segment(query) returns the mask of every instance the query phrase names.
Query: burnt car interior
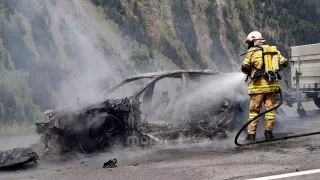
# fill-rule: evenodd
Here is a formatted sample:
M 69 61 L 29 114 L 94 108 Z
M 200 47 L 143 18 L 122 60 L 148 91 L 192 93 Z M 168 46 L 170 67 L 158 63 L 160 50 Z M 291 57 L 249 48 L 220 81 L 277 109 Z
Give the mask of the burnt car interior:
M 184 97 L 200 88 L 203 82 L 215 76 L 214 74 L 186 73 L 183 74 L 175 74 L 167 76 L 162 77 L 147 86 L 138 96 L 140 104 L 140 108 L 144 117 L 143 116 L 142 120 L 155 121 L 173 121 L 175 116 L 177 116 L 177 112 L 180 112 L 182 108 L 186 105 L 183 103 Z
M 142 91 L 139 97 L 140 106 L 142 113 L 148 118 L 146 119 L 154 121 L 157 120 L 165 120 L 169 117 L 166 116 L 166 112 L 170 111 L 173 107 L 177 98 L 181 96 L 181 91 L 183 84 L 183 79 L 181 74 L 177 74 L 179 75 L 166 76 L 159 79 L 150 84 L 144 91 Z
M 136 98 L 140 104 L 140 109 L 142 112 L 140 119 L 148 124 L 152 127 L 151 130 L 145 129 L 140 129 L 144 132 L 157 137 L 172 136 L 173 132 L 179 132 L 186 131 L 182 134 L 199 134 L 203 133 L 210 137 L 215 136 L 226 137 L 226 125 L 232 120 L 232 115 L 230 112 L 232 105 L 229 97 L 217 94 L 214 89 L 207 88 L 206 85 L 211 82 L 213 77 L 216 77 L 216 74 L 196 73 L 185 73 L 165 75 L 155 79 L 137 94 Z

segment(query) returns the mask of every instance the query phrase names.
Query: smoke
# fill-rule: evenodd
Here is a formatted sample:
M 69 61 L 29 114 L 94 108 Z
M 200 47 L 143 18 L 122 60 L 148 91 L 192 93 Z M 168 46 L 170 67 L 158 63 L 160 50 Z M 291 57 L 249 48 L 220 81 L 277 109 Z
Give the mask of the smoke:
M 9 16 L 2 35 L 4 48 L 8 50 L 10 54 L 16 69 L 22 69 L 30 73 L 28 83 L 33 92 L 34 103 L 40 105 L 42 109 L 53 108 L 58 104 L 58 108 L 74 108 L 77 104 L 77 97 L 79 97 L 82 103 L 93 103 L 103 99 L 102 92 L 115 83 L 120 81 L 135 70 L 130 70 L 130 62 L 126 61 L 130 55 L 129 50 L 125 50 L 123 47 L 126 42 L 120 37 L 120 33 L 113 31 L 117 25 L 110 25 L 103 13 L 89 1 L 83 0 L 32 0 L 28 1 L 12 0 L 7 0 L 3 3 L 6 8 L 16 10 L 15 16 Z M 13 22 L 16 27 L 11 28 L 8 22 Z M 9 39 L 10 31 L 13 37 Z M 5 12 L 6 16 L 11 12 Z
M 30 145 L 38 142 L 40 138 L 39 137 L 39 136 L 31 134 L 22 134 L 24 135 L 18 134 L 1 134 L 0 137 L 0 151 L 4 151 L 10 149 L 19 147 L 20 148 L 27 147 L 25 148 L 30 147 Z
M 60 32 L 62 36 L 72 43 L 71 51 L 75 51 L 77 53 L 74 59 L 68 61 L 67 70 L 69 74 L 63 83 L 61 91 L 60 105 L 69 107 L 75 104 L 76 97 L 80 97 L 82 103 L 92 103 L 102 99 L 99 85 L 104 79 L 108 78 L 109 80 L 119 82 L 123 77 L 116 69 L 114 62 L 120 59 L 114 59 L 107 55 L 105 51 L 106 45 L 103 43 L 109 43 L 110 48 L 117 51 L 120 54 L 126 54 L 121 47 L 121 39 L 116 35 L 103 18 L 97 11 L 90 2 L 78 0 L 69 1 L 59 0 L 55 1 L 47 0 L 46 5 L 52 20 L 52 28 L 56 29 L 61 26 L 67 30 Z

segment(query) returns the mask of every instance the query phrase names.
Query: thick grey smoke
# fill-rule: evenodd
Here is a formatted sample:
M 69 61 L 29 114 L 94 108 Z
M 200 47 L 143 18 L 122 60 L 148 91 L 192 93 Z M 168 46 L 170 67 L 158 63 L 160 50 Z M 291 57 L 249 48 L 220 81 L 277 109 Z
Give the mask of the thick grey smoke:
M 14 7 L 22 13 L 23 19 L 31 24 L 33 41 L 36 48 L 35 52 L 39 53 L 39 64 L 48 63 L 51 74 L 48 76 L 62 76 L 62 78 L 58 78 L 45 82 L 48 84 L 58 84 L 59 88 L 55 90 L 56 94 L 54 98 L 58 104 L 58 108 L 73 108 L 77 103 L 77 97 L 79 97 L 82 103 L 91 103 L 99 101 L 103 98 L 101 92 L 106 89 L 101 89 L 103 83 L 111 85 L 122 80 L 126 74 L 124 73 L 130 66 L 130 62 L 124 62 L 131 54 L 123 48 L 123 43 L 119 33 L 114 32 L 115 26 L 111 26 L 102 12 L 88 1 L 84 0 L 72 0 L 68 1 L 62 0 L 40 0 L 18 1 L 6 1 L 5 6 Z M 42 71 L 37 67 L 33 67 L 33 71 L 39 72 L 34 76 L 44 76 L 48 73 Z M 24 60 L 30 64 L 36 59 L 25 57 Z M 40 85 L 37 86 L 38 92 L 42 93 Z M 19 36 L 24 37 L 21 32 Z M 21 56 L 26 56 L 22 53 Z M 41 100 L 46 102 L 46 99 Z M 39 26 L 32 26 L 33 24 Z
M 47 0 L 46 3 L 52 22 L 51 28 L 56 30 L 63 25 L 66 31 L 61 32 L 61 37 L 65 37 L 69 41 L 74 42 L 72 49 L 78 53 L 75 59 L 68 60 L 67 71 L 70 73 L 63 83 L 61 91 L 62 95 L 59 102 L 63 102 L 60 105 L 69 107 L 75 104 L 76 97 L 80 97 L 83 103 L 91 103 L 101 100 L 99 88 L 99 83 L 104 79 L 108 78 L 111 80 L 118 82 L 124 77 L 117 71 L 113 62 L 118 60 L 105 55 L 103 40 L 110 45 L 113 49 L 118 51 L 117 53 L 124 55 L 127 54 L 121 47 L 121 38 L 116 35 L 103 18 L 101 14 L 98 14 L 96 9 L 88 1 L 76 0 L 71 1 L 57 0 L 55 1 Z

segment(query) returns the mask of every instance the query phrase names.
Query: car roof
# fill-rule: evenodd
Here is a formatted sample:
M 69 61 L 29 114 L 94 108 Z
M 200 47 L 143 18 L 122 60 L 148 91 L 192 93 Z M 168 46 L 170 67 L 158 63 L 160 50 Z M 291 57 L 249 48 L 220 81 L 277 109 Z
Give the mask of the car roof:
M 145 73 L 132 76 L 131 76 L 126 79 L 134 79 L 147 78 L 151 78 L 159 76 L 166 76 L 180 74 L 186 73 L 193 74 L 222 74 L 222 73 L 218 71 L 210 70 L 206 69 L 208 70 L 175 70 L 169 71 L 151 72 Z

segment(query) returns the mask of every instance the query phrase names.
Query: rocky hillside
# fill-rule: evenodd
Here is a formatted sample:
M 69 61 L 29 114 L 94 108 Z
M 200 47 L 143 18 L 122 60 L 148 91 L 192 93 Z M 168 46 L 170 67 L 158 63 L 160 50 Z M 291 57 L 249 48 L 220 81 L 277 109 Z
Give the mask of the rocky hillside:
M 176 69 L 196 68 L 203 69 L 207 68 L 219 70 L 224 72 L 233 71 L 238 71 L 242 58 L 238 55 L 246 50 L 244 40 L 248 32 L 261 29 L 270 43 L 278 45 L 287 56 L 289 46 L 320 42 L 320 5 L 318 0 L 280 0 L 276 1 L 266 0 L 257 1 L 249 0 L 135 0 L 21 0 L 0 0 L 0 123 L 25 122 L 31 122 L 40 118 L 40 113 L 46 109 L 67 106 L 71 106 L 76 103 L 76 97 L 81 97 L 81 101 L 90 102 L 101 99 L 100 92 L 106 88 L 127 76 L 142 72 Z

